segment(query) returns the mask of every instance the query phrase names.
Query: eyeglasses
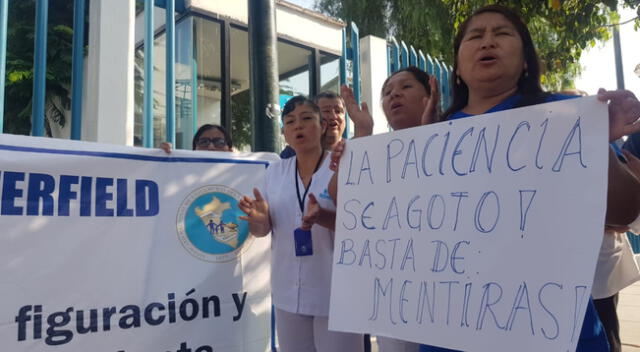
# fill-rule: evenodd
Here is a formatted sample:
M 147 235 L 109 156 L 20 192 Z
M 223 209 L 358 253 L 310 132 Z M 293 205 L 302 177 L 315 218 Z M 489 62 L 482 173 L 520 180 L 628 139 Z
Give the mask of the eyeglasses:
M 197 144 L 198 147 L 207 147 L 210 145 L 208 144 L 213 144 L 214 147 L 219 148 L 223 148 L 227 145 L 225 140 L 226 139 L 217 137 L 215 138 L 209 138 L 203 137 L 198 139 Z

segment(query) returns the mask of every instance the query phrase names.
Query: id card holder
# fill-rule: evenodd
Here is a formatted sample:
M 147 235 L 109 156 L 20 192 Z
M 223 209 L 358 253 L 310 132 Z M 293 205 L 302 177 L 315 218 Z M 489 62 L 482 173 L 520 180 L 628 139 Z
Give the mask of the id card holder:
M 296 256 L 308 256 L 313 254 L 312 239 L 310 230 L 305 230 L 298 228 L 294 231 L 295 251 Z

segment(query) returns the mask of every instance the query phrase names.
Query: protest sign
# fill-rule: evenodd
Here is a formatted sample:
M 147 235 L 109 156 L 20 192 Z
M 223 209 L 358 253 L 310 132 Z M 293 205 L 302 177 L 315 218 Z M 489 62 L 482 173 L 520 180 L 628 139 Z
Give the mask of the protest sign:
M 170 156 L 158 149 L 146 149 L 38 138 L 0 135 L 0 278 L 0 343 L 5 351 L 56 351 L 157 352 L 266 351 L 270 349 L 271 319 L 269 239 L 257 239 L 249 234 L 247 223 L 239 220 L 238 199 L 259 182 L 273 154 L 245 154 L 174 151 Z
M 410 129 L 349 141 L 340 164 L 336 230 L 330 316 L 330 329 L 355 332 L 366 332 L 466 351 L 558 351 L 575 350 L 590 293 L 598 251 L 602 240 L 606 202 L 608 156 L 608 122 L 606 105 L 590 97 L 517 109 Z

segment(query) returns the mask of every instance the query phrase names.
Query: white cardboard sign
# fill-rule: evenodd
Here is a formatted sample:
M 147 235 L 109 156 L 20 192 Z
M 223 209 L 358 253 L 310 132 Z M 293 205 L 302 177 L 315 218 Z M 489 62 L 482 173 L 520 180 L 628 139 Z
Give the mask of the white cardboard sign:
M 511 110 L 349 141 L 340 165 L 335 246 L 330 315 L 330 329 L 370 333 L 465 351 L 558 351 L 575 350 L 591 288 L 598 251 L 602 240 L 606 202 L 608 146 L 608 123 L 606 105 L 590 97 Z

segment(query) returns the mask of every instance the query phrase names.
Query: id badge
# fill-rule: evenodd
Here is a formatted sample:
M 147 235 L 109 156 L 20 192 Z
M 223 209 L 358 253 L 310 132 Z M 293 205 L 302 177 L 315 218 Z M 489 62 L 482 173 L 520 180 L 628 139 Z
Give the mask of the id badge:
M 296 256 L 308 256 L 313 254 L 312 242 L 311 231 L 309 230 L 305 230 L 298 228 L 294 231 L 295 251 Z

